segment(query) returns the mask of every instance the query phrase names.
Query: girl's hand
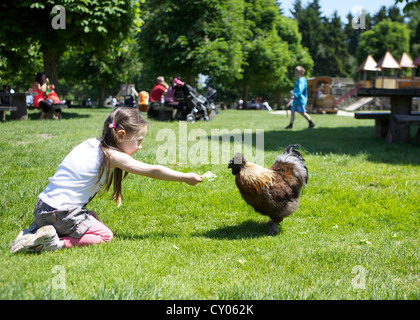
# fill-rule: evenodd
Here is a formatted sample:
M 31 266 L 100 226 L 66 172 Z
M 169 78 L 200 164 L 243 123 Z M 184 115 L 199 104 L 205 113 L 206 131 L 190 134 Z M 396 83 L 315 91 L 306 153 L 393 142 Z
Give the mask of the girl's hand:
M 186 183 L 193 186 L 197 184 L 198 183 L 202 182 L 202 177 L 200 175 L 193 173 L 188 173 L 185 180 Z

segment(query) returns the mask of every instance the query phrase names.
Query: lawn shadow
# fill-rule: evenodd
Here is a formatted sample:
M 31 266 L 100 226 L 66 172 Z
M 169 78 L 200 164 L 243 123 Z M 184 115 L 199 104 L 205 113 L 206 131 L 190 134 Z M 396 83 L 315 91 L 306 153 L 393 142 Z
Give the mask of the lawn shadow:
M 60 120 L 74 119 L 79 118 L 77 119 L 84 118 L 88 118 L 92 116 L 89 114 L 82 114 L 75 112 L 71 112 L 67 110 L 69 109 L 63 109 L 62 114 L 62 119 Z M 37 110 L 29 112 L 28 113 L 28 119 L 33 120 L 39 120 L 41 113 L 41 111 L 37 112 L 36 113 Z
M 203 237 L 214 239 L 225 239 L 229 240 L 258 238 L 268 236 L 269 227 L 263 223 L 248 220 L 241 223 L 237 225 L 227 226 L 222 227 L 193 235 Z M 281 224 L 279 227 L 279 233 L 282 233 Z
M 407 164 L 420 165 L 420 147 L 414 144 L 414 135 L 412 131 L 410 142 L 405 144 L 390 144 L 384 139 L 375 137 L 374 131 L 374 127 L 367 126 L 365 127 L 348 127 L 318 128 L 295 131 L 269 131 L 265 132 L 265 141 L 264 146 L 266 151 L 280 151 L 289 144 L 297 143 L 302 145 L 306 151 L 312 154 L 332 154 L 356 156 L 360 154 L 366 155 L 368 161 L 378 163 L 401 164 Z
M 274 151 L 279 154 L 283 152 L 284 148 L 291 144 L 301 144 L 305 153 L 322 155 L 329 154 L 347 155 L 356 156 L 360 154 L 365 154 L 368 161 L 379 163 L 402 164 L 407 164 L 420 165 L 420 150 L 419 146 L 415 144 L 415 133 L 416 127 L 411 127 L 410 143 L 400 144 L 390 144 L 384 139 L 375 137 L 374 126 L 364 126 L 350 127 L 316 127 L 312 129 L 297 129 L 289 130 L 281 129 L 268 131 L 264 131 L 264 152 L 270 151 Z M 254 131 L 251 142 L 253 147 L 262 148 L 256 144 L 256 134 Z M 243 133 L 241 141 L 245 141 Z M 225 139 L 227 135 L 222 135 Z

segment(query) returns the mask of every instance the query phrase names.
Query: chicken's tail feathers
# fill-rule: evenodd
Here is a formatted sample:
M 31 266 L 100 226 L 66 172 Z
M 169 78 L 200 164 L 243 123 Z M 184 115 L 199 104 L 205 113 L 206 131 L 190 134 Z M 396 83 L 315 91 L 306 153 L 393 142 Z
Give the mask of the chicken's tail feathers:
M 291 144 L 285 148 L 284 153 L 286 154 L 291 153 L 291 151 L 299 152 L 300 153 L 299 151 L 298 151 L 294 149 L 300 149 L 304 150 L 305 149 L 301 146 L 303 145 L 297 144 Z
M 296 150 L 297 149 L 306 150 L 299 144 L 292 144 L 288 146 L 287 146 L 284 151 L 283 155 L 290 155 L 294 156 L 298 158 L 302 161 L 304 161 L 304 159 L 300 151 Z
M 297 144 L 291 144 L 285 148 L 284 153 L 277 156 L 274 163 L 272 167 L 278 169 L 288 165 L 293 164 L 294 172 L 295 176 L 297 176 L 304 186 L 308 181 L 308 170 L 304 163 L 304 159 L 301 153 L 296 148 L 305 149 L 301 145 Z

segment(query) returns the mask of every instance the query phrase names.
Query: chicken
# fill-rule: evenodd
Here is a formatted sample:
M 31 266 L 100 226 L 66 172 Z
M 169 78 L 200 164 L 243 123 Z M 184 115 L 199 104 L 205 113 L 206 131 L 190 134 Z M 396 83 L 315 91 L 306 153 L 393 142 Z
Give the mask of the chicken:
M 236 153 L 234 157 L 229 162 L 228 168 L 232 168 L 232 174 L 235 175 L 235 182 L 243 198 L 247 204 L 253 207 L 255 211 L 263 215 L 267 215 L 270 219 L 267 224 L 270 228 L 269 235 L 275 235 L 279 233 L 278 225 L 283 219 L 296 211 L 298 207 L 298 202 L 301 190 L 308 183 L 308 172 L 307 168 L 304 164 L 304 160 L 300 152 L 294 149 L 300 145 L 290 145 L 285 149 L 284 153 L 277 156 L 272 166 L 268 169 L 247 161 L 240 153 Z

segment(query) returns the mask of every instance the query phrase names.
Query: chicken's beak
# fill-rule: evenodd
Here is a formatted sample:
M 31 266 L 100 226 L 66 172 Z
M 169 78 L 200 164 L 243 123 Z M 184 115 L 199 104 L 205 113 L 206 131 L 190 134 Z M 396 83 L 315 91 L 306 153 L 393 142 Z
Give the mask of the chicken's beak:
M 233 167 L 234 161 L 234 159 L 231 159 L 228 163 L 228 169 Z

